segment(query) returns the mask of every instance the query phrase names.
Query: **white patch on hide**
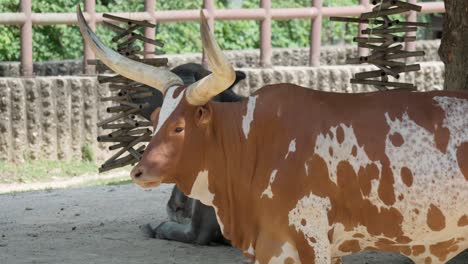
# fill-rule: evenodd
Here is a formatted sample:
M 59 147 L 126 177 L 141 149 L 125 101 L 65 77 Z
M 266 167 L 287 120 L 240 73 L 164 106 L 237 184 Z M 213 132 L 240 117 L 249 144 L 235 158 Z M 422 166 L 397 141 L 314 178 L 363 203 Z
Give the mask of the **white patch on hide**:
M 219 216 L 218 209 L 217 207 L 213 205 L 214 210 L 215 208 L 215 213 L 218 224 L 219 224 L 221 233 L 224 234 L 224 225 L 221 220 Z
M 250 244 L 248 249 L 245 252 L 250 255 L 253 256 L 255 255 L 255 249 L 254 249 L 252 244 Z
M 269 264 L 284 264 L 287 259 L 290 258 L 293 260 L 293 263 L 299 264 L 301 263 L 297 249 L 289 243 L 287 242 L 282 245 L 282 251 L 280 255 L 279 256 L 275 256 L 270 259 Z
M 468 197 L 468 184 L 460 170 L 457 158 L 458 147 L 463 143 L 468 141 L 468 100 L 451 97 L 434 97 L 434 107 L 440 106 L 445 112 L 443 124 L 437 128 L 448 128 L 450 135 L 445 153 L 438 149 L 435 139 L 435 135 L 420 125 L 423 120 L 413 120 L 407 112 L 395 117 L 388 114 L 383 115 L 389 128 L 385 141 L 374 144 L 384 144 L 385 153 L 389 161 L 394 180 L 395 197 L 403 196 L 402 200 L 397 198 L 392 207 L 400 212 L 403 216 L 402 230 L 404 235 L 410 238 L 414 243 L 428 245 L 458 237 L 468 237 L 468 229 L 457 226 L 457 222 L 468 209 L 467 205 Z M 330 133 L 318 136 L 316 141 L 315 154 L 320 155 L 327 164 L 331 179 L 336 182 L 337 165 L 342 161 L 346 161 L 350 163 L 355 173 L 370 164 L 376 165 L 379 171 L 379 178 L 371 181 L 371 191 L 367 199 L 380 210 L 384 208 L 390 208 L 379 198 L 378 191 L 382 168 L 380 161 L 371 161 L 365 151 L 365 146 L 359 146 L 353 128 L 340 124 L 343 130 L 344 140 L 340 145 L 336 138 L 337 127 L 330 128 Z M 354 239 L 352 235 L 359 234 L 365 238 L 358 238 L 361 248 L 373 247 L 380 237 L 369 234 L 365 226 L 358 225 L 352 230 L 348 230 L 340 223 L 335 223 L 331 249 L 332 257 L 345 255 L 350 252 L 340 252 L 339 247 L 343 242 Z M 305 202 L 303 198 L 289 214 L 290 224 L 301 230 L 306 236 L 314 236 L 307 231 L 314 232 L 323 225 L 328 228 L 327 224 L 317 224 L 309 227 L 309 221 L 301 223 L 300 212 L 308 212 L 297 208 L 305 208 L 315 199 L 317 205 L 307 207 L 312 208 L 328 208 L 319 202 L 321 198 L 311 198 L 309 202 Z M 445 216 L 445 228 L 440 231 L 433 231 L 427 225 L 427 211 L 431 204 L 437 206 Z M 413 175 L 412 184 L 409 188 L 401 179 L 401 170 L 404 166 Z M 416 263 L 423 262 L 426 255 L 430 253 L 426 247 L 426 253 L 411 257 Z M 396 134 L 401 135 L 403 144 L 397 146 L 393 145 L 391 138 Z M 468 247 L 468 240 L 458 244 L 460 249 Z M 306 173 L 313 174 L 304 163 Z M 321 210 L 326 218 L 326 210 Z M 321 241 L 327 241 L 324 237 Z
M 167 89 L 159 115 L 157 126 L 152 135 L 152 136 L 156 135 L 165 122 L 174 111 L 177 107 L 183 97 L 184 93 L 186 92 L 181 92 L 176 98 L 172 98 L 176 90 L 179 86 L 173 86 Z
M 277 174 L 278 170 L 273 170 L 270 176 L 269 183 L 266 189 L 262 193 L 260 198 L 263 198 L 261 197 L 266 196 L 271 199 L 273 198 L 273 194 L 271 188 L 271 186 L 275 179 Z
M 287 158 L 289 154 L 290 153 L 294 153 L 296 150 L 296 139 L 295 139 L 291 140 L 291 141 L 288 148 L 288 152 L 286 154 L 284 159 L 288 159 Z
M 352 235 L 359 234 L 364 237 L 358 239 L 361 249 L 362 248 L 373 246 L 375 246 L 375 244 L 380 238 L 379 236 L 371 235 L 368 232 L 366 227 L 361 225 L 356 226 L 353 230 L 345 231 L 345 226 L 341 223 L 335 223 L 333 226 L 333 233 L 332 240 L 333 242 L 331 246 L 331 253 L 332 257 L 340 257 L 351 254 L 353 252 L 344 252 L 339 249 L 339 246 L 346 241 L 352 240 L 356 240 L 357 238 Z
M 200 200 L 202 203 L 208 206 L 213 206 L 214 194 L 209 191 L 208 175 L 208 171 L 204 169 L 204 171 L 199 172 L 192 186 L 192 188 L 189 197 L 192 198 Z
M 199 200 L 204 204 L 208 206 L 212 206 L 215 210 L 216 217 L 222 233 L 224 229 L 224 228 L 223 224 L 220 218 L 219 219 L 218 209 L 213 203 L 214 197 L 215 195 L 209 191 L 209 185 L 208 172 L 209 171 L 206 170 L 199 172 L 194 183 L 193 183 L 191 191 L 189 197 L 192 198 Z
M 309 168 L 307 162 L 305 163 L 304 164 L 305 171 L 307 176 L 309 175 Z
M 250 129 L 251 122 L 253 121 L 253 116 L 256 104 L 256 100 L 258 96 L 251 96 L 248 98 L 247 109 L 246 113 L 243 117 L 242 124 L 243 131 L 246 139 L 248 138 L 248 136 Z
M 453 147 L 458 147 L 464 142 L 468 142 L 468 100 L 464 99 L 455 98 L 447 97 L 434 97 L 434 99 L 445 112 L 446 116 L 443 123 L 443 127 L 447 128 L 451 132 L 449 145 L 453 145 Z
M 326 135 L 321 134 L 317 136 L 315 147 L 315 153 L 324 159 L 328 167 L 331 179 L 335 183 L 337 183 L 337 166 L 342 161 L 347 161 L 353 168 L 356 174 L 358 173 L 360 167 L 364 167 L 373 162 L 371 161 L 365 152 L 363 147 L 358 145 L 357 139 L 352 126 L 347 126 L 343 124 L 338 125 L 343 129 L 344 135 L 344 141 L 340 144 L 337 139 L 337 127 L 331 127 L 330 130 L 332 137 L 331 138 L 328 132 Z M 355 156 L 352 155 L 353 148 L 355 148 Z M 329 152 L 331 148 L 332 153 Z M 375 164 L 379 167 L 379 165 Z
M 297 202 L 296 207 L 291 210 L 288 215 L 290 226 L 294 226 L 297 231 L 303 233 L 310 246 L 314 249 L 315 255 L 315 263 L 330 263 L 331 259 L 330 249 L 330 245 L 328 237 L 328 231 L 330 228 L 328 221 L 327 213 L 331 208 L 331 203 L 329 198 L 321 198 L 311 193 L 308 197 L 307 195 Z
M 436 147 L 434 134 L 422 127 L 406 113 L 400 118 L 391 119 L 387 113 L 385 117 L 390 129 L 386 139 L 385 152 L 389 159 L 395 180 L 395 196 L 404 195 L 404 201 L 397 201 L 395 205 L 404 215 L 403 232 L 413 240 L 432 234 L 433 238 L 442 235 L 446 237 L 454 237 L 463 233 L 468 234 L 468 230 L 463 231 L 457 225 L 457 221 L 468 209 L 467 205 L 468 197 L 468 184 L 460 170 L 457 159 L 457 149 L 460 144 L 468 141 L 468 100 L 449 97 L 434 97 L 434 101 L 446 112 L 443 126 L 449 130 L 450 136 L 445 154 Z M 441 232 L 434 232 L 427 225 L 427 211 L 432 203 L 441 210 L 445 217 L 446 228 Z M 413 176 L 413 182 L 410 187 L 406 186 L 401 179 L 400 172 L 403 167 L 409 169 Z M 400 146 L 393 145 L 390 136 L 397 133 L 402 136 L 404 143 Z M 414 213 L 414 208 L 419 210 L 420 214 Z

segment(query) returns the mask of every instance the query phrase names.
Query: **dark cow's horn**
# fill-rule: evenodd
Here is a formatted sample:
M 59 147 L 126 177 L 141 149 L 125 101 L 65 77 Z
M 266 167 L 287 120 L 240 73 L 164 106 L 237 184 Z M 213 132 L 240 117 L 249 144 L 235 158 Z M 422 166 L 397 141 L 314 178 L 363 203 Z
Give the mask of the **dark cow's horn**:
M 186 98 L 191 105 L 204 105 L 213 97 L 225 90 L 235 81 L 235 72 L 232 66 L 222 52 L 211 32 L 202 10 L 200 11 L 201 21 L 201 27 L 200 27 L 203 46 L 206 52 L 207 59 L 212 72 L 213 73 L 187 87 Z
M 175 85 L 182 85 L 183 81 L 175 74 L 169 71 L 132 60 L 123 56 L 104 45 L 100 39 L 93 32 L 85 20 L 83 14 L 79 5 L 78 4 L 77 11 L 78 23 L 80 27 L 81 33 L 85 41 L 88 43 L 95 54 L 104 64 L 115 72 L 127 78 L 147 85 L 157 89 L 163 93 L 168 88 Z

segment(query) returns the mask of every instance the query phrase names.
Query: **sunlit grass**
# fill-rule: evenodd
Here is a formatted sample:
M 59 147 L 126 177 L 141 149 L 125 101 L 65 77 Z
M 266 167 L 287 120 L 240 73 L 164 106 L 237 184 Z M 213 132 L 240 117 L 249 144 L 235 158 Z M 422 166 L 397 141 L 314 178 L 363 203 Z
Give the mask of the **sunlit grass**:
M 40 161 L 29 161 L 19 165 L 8 163 L 0 160 L 0 194 L 11 193 L 9 194 L 35 190 L 50 191 L 55 189 L 88 187 L 93 186 L 109 186 L 131 184 L 129 174 L 131 167 L 128 166 L 100 174 L 98 174 L 98 165 L 92 162 L 88 162 Z
M 45 182 L 61 179 L 69 179 L 73 177 L 88 174 L 94 174 L 98 173 L 98 166 L 95 162 L 72 161 L 50 161 L 43 160 L 39 161 L 30 161 L 20 164 L 14 164 L 0 161 L 0 183 L 22 183 Z

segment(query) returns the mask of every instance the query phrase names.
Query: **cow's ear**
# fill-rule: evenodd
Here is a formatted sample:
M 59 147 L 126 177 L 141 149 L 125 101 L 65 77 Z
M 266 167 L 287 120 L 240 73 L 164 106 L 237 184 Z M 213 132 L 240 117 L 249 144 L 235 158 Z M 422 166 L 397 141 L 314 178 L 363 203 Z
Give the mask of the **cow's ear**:
M 150 116 L 150 119 L 154 126 L 156 124 L 157 120 L 156 118 L 158 117 L 161 107 L 159 107 L 155 109 Z
M 211 121 L 212 115 L 212 109 L 210 104 L 205 104 L 207 105 L 199 106 L 198 106 L 195 112 L 195 121 L 197 125 L 198 126 L 202 126 L 207 124 Z

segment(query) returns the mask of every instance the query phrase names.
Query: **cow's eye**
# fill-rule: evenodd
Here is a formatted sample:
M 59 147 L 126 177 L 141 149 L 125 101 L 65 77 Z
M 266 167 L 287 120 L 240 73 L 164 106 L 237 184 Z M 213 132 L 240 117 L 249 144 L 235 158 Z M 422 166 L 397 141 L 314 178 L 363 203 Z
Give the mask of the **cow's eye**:
M 178 133 L 182 132 L 183 130 L 183 128 L 181 127 L 177 127 L 176 129 L 175 127 L 175 132 Z

